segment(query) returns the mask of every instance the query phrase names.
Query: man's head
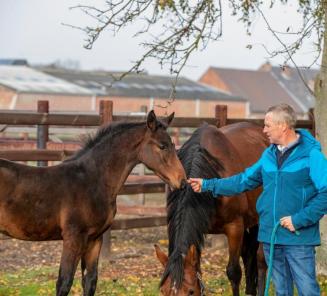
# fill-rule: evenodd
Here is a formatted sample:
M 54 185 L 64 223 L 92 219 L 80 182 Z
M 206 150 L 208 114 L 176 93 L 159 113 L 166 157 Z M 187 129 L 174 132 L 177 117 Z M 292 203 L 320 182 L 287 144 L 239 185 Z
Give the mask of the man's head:
M 290 134 L 294 134 L 294 130 L 296 125 L 296 114 L 292 107 L 286 104 L 280 104 L 271 107 L 267 110 L 264 121 L 264 127 L 263 131 L 269 139 L 271 143 L 284 145 L 286 140 Z

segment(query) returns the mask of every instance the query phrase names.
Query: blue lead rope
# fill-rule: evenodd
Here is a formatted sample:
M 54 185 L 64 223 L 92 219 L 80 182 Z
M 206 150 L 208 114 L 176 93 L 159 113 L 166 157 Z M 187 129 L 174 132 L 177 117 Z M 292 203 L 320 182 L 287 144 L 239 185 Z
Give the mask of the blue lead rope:
M 267 274 L 265 290 L 264 296 L 269 296 L 269 289 L 272 271 L 273 261 L 274 249 L 276 232 L 279 226 L 280 226 L 280 222 L 277 222 L 274 227 L 271 235 L 270 246 L 269 262 L 268 267 L 268 274 Z M 300 234 L 299 231 L 295 231 L 295 234 L 298 235 Z

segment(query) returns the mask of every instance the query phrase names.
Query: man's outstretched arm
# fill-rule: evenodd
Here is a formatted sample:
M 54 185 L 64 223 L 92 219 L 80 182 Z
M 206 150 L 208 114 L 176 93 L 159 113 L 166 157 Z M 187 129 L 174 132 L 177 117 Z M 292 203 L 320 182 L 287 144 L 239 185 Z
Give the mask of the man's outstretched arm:
M 258 187 L 262 184 L 261 167 L 261 158 L 260 160 L 240 174 L 234 175 L 233 176 L 221 179 L 217 178 L 210 179 L 194 178 L 189 178 L 188 181 L 192 188 L 196 192 L 202 192 L 211 191 L 214 196 L 224 195 L 227 196 L 235 195 L 241 193 L 245 191 L 254 189 Z

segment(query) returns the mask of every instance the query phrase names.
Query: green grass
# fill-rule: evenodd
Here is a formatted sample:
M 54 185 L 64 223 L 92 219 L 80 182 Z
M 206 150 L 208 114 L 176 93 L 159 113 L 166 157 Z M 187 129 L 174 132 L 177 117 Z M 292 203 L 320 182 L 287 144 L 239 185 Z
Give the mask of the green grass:
M 55 284 L 57 276 L 57 270 L 54 268 L 46 268 L 27 269 L 23 269 L 12 273 L 6 273 L 0 272 L 0 296 L 44 296 L 55 295 Z M 96 295 L 125 296 L 138 296 L 136 295 L 151 296 L 158 295 L 158 290 L 159 278 L 140 278 L 133 276 L 123 276 L 116 280 L 100 277 L 98 284 Z M 205 278 L 206 290 L 206 295 L 217 295 L 232 296 L 230 285 L 226 277 L 218 278 L 211 277 Z M 70 295 L 82 295 L 82 291 L 80 283 L 80 279 L 76 276 Z M 323 295 L 327 295 L 327 277 L 319 277 L 319 281 Z M 244 283 L 242 283 L 241 294 L 244 296 Z M 273 286 L 271 289 L 271 295 L 273 295 Z
M 53 268 L 38 268 L 40 269 L 26 270 L 20 270 L 14 273 L 0 273 L 0 296 L 34 296 L 38 295 L 43 296 L 55 295 L 55 284 L 57 276 L 57 270 Z M 159 279 L 146 279 L 148 280 L 140 279 L 132 276 L 128 276 L 114 281 L 110 279 L 100 278 L 98 282 L 97 291 L 96 295 L 110 295 L 114 296 L 131 295 L 142 295 L 146 296 L 157 295 Z M 70 295 L 81 295 L 82 291 L 80 282 L 80 278 L 76 277 Z

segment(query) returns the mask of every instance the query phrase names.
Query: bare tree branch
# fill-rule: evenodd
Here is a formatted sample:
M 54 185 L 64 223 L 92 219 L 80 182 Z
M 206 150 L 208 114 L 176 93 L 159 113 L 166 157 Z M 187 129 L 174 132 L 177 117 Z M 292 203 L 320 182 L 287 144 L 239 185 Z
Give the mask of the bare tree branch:
M 295 68 L 300 78 L 312 96 L 314 94 L 307 84 L 301 72 L 294 59 L 295 54 L 301 49 L 306 41 L 312 38 L 317 42 L 314 43 L 315 49 L 315 55 L 310 65 L 304 68 L 309 68 L 317 62 L 321 55 L 322 51 L 322 45 L 324 30 L 324 12 L 322 8 L 322 1 L 316 0 L 303 0 L 299 1 L 299 7 L 298 12 L 302 13 L 303 21 L 301 28 L 296 31 L 292 31 L 290 26 L 284 31 L 278 31 L 273 29 L 261 8 L 263 1 L 253 0 L 240 1 L 230 0 L 235 15 L 241 14 L 241 20 L 246 23 L 249 32 L 251 25 L 251 21 L 256 11 L 258 11 L 266 24 L 268 31 L 270 31 L 282 47 L 281 49 L 275 49 L 270 51 L 265 44 L 261 44 L 269 55 L 270 59 L 279 56 L 284 56 L 284 66 L 290 61 Z M 274 6 L 276 2 L 287 4 L 289 0 L 270 0 L 270 9 Z M 252 45 L 246 46 L 251 49 Z M 293 38 L 288 38 L 289 36 Z
M 278 52 L 281 53 L 286 53 L 288 57 L 289 58 L 285 61 L 290 60 L 296 69 L 297 73 L 311 95 L 314 95 L 313 91 L 310 88 L 304 78 L 299 68 L 295 62 L 293 58 L 293 56 L 296 51 L 299 47 L 299 44 L 302 44 L 303 40 L 304 39 L 306 35 L 305 34 L 300 37 L 295 43 L 288 46 L 281 40 L 276 32 L 272 28 L 269 23 L 267 19 L 260 8 L 256 5 L 256 9 L 258 10 L 265 22 L 269 31 L 270 31 L 282 46 L 283 46 L 284 50 Z M 273 54 L 276 55 L 276 52 Z
M 127 74 L 144 72 L 142 68 L 145 61 L 149 59 L 156 59 L 162 67 L 168 67 L 170 71 L 175 77 L 169 99 L 166 104 L 171 104 L 175 97 L 177 80 L 182 70 L 185 66 L 191 54 L 197 50 L 204 50 L 208 45 L 210 41 L 218 40 L 222 34 L 222 9 L 221 0 L 113 0 L 105 0 L 103 8 L 85 5 L 79 5 L 71 8 L 80 10 L 91 18 L 96 23 L 92 26 L 81 27 L 70 25 L 69 26 L 83 31 L 87 35 L 85 48 L 91 49 L 94 44 L 104 30 L 110 30 L 114 35 L 126 26 L 136 23 L 141 24 L 142 28 L 133 36 L 145 39 L 141 44 L 144 48 L 144 54 L 134 62 L 130 69 L 118 77 L 113 77 L 113 81 L 122 80 Z M 235 16 L 239 16 L 239 20 L 245 23 L 249 36 L 253 17 L 257 11 L 264 20 L 268 29 L 280 44 L 282 48 L 269 51 L 266 45 L 262 44 L 271 58 L 280 55 L 285 56 L 285 64 L 290 61 L 296 68 L 301 79 L 305 83 L 303 76 L 296 64 L 293 57 L 310 37 L 315 39 L 316 54 L 311 65 L 317 62 L 320 57 L 324 30 L 324 11 L 321 4 L 327 0 L 298 0 L 298 11 L 303 17 L 303 24 L 300 29 L 294 30 L 291 25 L 283 31 L 274 30 L 269 23 L 261 8 L 268 1 L 260 0 L 227 0 Z M 268 4 L 271 9 L 276 3 L 287 4 L 290 0 L 270 0 Z M 292 36 L 292 41 L 288 42 L 283 41 L 285 36 Z M 154 33 L 154 28 L 162 28 L 160 33 Z M 307 86 L 308 90 L 312 93 L 311 89 Z
M 133 62 L 133 66 L 125 73 L 120 77 L 115 79 L 121 79 L 129 73 L 134 72 L 138 73 L 142 71 L 142 66 L 145 60 L 152 58 L 157 60 L 162 67 L 169 67 L 170 73 L 176 76 L 170 98 L 174 98 L 175 86 L 179 75 L 186 64 L 191 54 L 196 50 L 205 48 L 211 40 L 218 40 L 222 33 L 221 8 L 221 1 L 205 0 L 196 1 L 178 0 L 114 0 L 110 1 L 106 1 L 106 7 L 102 9 L 91 6 L 83 5 L 72 7 L 72 9 L 79 9 L 97 22 L 96 26 L 87 26 L 83 28 L 70 25 L 68 26 L 84 31 L 87 36 L 85 48 L 90 49 L 104 30 L 109 29 L 115 34 L 124 27 L 137 21 L 144 24 L 143 28 L 134 35 L 139 36 L 146 35 L 145 41 L 140 44 L 146 49 L 144 54 L 137 60 Z M 152 34 L 153 27 L 162 24 L 162 33 L 156 35 Z M 152 37 L 150 41 L 148 36 Z

